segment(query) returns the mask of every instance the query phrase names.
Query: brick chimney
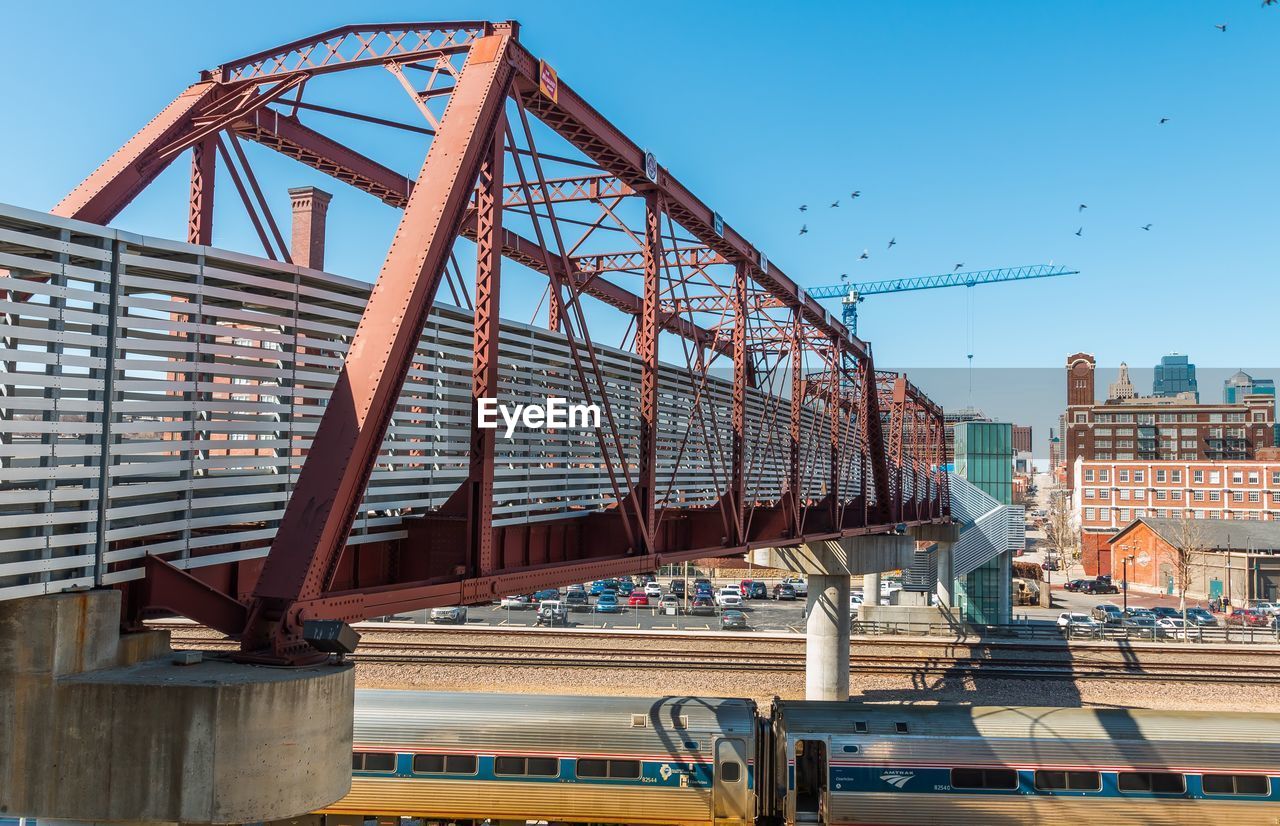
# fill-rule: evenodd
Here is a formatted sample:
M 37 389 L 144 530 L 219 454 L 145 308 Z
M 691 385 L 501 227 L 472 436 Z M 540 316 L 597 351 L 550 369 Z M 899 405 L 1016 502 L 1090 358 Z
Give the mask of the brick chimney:
M 294 264 L 323 271 L 324 261 L 327 211 L 332 195 L 315 187 L 308 186 L 288 189 L 292 203 L 292 222 L 291 255 Z

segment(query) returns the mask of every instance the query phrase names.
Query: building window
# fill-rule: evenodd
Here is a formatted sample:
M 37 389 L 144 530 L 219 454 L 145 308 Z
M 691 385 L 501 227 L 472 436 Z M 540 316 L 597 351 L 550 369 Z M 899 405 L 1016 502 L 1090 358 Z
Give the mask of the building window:
M 1181 448 L 1185 450 L 1193 450 L 1199 445 L 1193 440 L 1185 440 L 1181 442 Z
M 1112 429 L 1108 427 L 1096 427 L 1094 430 L 1095 436 L 1110 436 L 1112 433 Z M 1101 420 L 1101 417 L 1098 418 Z
M 1193 500 L 1199 502 L 1205 501 L 1205 492 L 1201 490 L 1196 490 L 1192 492 Z
M 1248 480 L 1250 485 L 1256 485 L 1260 483 L 1260 479 L 1258 471 L 1251 471 L 1248 475 Z
M 1182 472 L 1179 470 L 1172 470 L 1171 473 L 1171 482 L 1179 484 L 1182 482 Z
M 1075 415 L 1075 423 L 1086 423 L 1087 419 L 1087 414 L 1078 411 Z
M 1280 485 L 1280 471 L 1272 471 L 1271 480 L 1272 485 Z
M 1098 480 L 1102 482 L 1107 482 L 1109 479 L 1109 469 L 1100 469 L 1098 472 Z
M 1173 500 L 1182 501 L 1182 490 L 1170 490 L 1171 499 Z
M 1193 482 L 1196 484 L 1203 484 L 1204 480 L 1204 471 L 1198 470 L 1193 471 Z
M 1221 476 L 1220 472 L 1216 471 L 1211 471 L 1209 474 L 1209 483 L 1215 485 L 1221 484 Z
M 1091 521 L 1096 519 L 1096 512 L 1094 508 L 1090 507 L 1084 509 L 1084 518 Z
M 1013 790 L 1018 788 L 1018 774 L 1015 770 L 1001 769 L 989 769 L 957 768 L 951 770 L 951 784 L 953 788 L 968 789 L 990 789 Z
M 1126 488 L 1119 491 L 1119 499 L 1126 501 L 1130 499 L 1131 491 Z
M 1272 502 L 1275 503 L 1280 504 L 1280 492 L 1272 492 Z
M 1158 500 L 1167 500 L 1167 491 L 1160 489 L 1155 491 L 1155 498 Z
M 1167 481 L 1166 477 L 1167 475 L 1165 470 L 1155 470 L 1155 481 L 1158 483 L 1162 483 Z
M 1122 792 L 1139 792 L 1161 794 L 1183 794 L 1186 790 L 1185 778 L 1183 774 L 1156 772 L 1119 772 L 1118 777 L 1118 789 Z
M 1116 460 L 1130 460 L 1134 459 L 1133 453 L 1128 451 L 1123 452 L 1118 452 L 1114 455 Z
M 1117 471 L 1117 481 L 1120 482 L 1127 483 L 1129 480 L 1129 471 L 1122 469 Z
M 1221 500 L 1221 495 L 1220 491 L 1212 490 L 1214 491 L 1209 491 L 1209 501 L 1216 502 Z
M 1238 485 L 1243 484 L 1243 473 L 1239 471 L 1232 472 L 1232 484 Z
M 1126 508 L 1120 508 L 1119 512 L 1121 521 L 1128 522 L 1131 518 L 1130 509 Z
M 1110 497 L 1110 491 L 1107 489 L 1098 489 L 1098 498 L 1102 500 L 1108 500 Z
M 1095 499 L 1095 491 L 1092 489 L 1085 489 L 1084 494 L 1084 499 Z
M 1199 519 L 1206 519 L 1206 510 L 1194 510 L 1194 518 Z
M 1250 491 L 1248 495 L 1248 501 L 1252 503 L 1260 503 L 1261 500 L 1259 491 Z
M 1086 469 L 1084 472 L 1084 480 L 1090 482 L 1094 481 L 1094 471 L 1091 469 Z
M 1135 470 L 1133 473 L 1133 483 L 1143 483 L 1145 480 L 1145 475 L 1144 471 L 1140 470 Z

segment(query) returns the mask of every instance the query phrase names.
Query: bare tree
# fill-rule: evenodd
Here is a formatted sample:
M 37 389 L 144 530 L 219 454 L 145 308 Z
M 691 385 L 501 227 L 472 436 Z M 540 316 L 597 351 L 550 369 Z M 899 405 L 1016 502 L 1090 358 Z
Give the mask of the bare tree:
M 1079 559 L 1080 543 L 1079 533 L 1074 521 L 1068 498 L 1056 490 L 1050 494 L 1051 498 L 1048 516 L 1045 525 L 1045 533 L 1046 543 L 1061 561 L 1064 571 Z
M 1207 549 L 1203 527 L 1200 521 L 1192 517 L 1189 512 L 1184 512 L 1175 532 L 1173 564 L 1179 596 L 1179 610 L 1183 619 L 1184 639 L 1188 639 L 1186 593 L 1190 585 L 1193 564 L 1198 558 L 1202 559 Z

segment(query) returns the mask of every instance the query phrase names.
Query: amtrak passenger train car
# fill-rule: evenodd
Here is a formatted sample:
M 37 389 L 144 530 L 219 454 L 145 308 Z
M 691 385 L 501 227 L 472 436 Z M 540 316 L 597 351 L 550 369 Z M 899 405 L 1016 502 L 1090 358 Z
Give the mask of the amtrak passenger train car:
M 633 698 L 359 691 L 357 697 L 351 793 L 312 818 L 322 826 L 400 826 L 399 817 L 432 823 L 523 822 L 723 826 L 794 824 L 1185 824 L 1189 823 L 1280 824 L 1280 714 L 1209 713 L 1083 708 L 929 706 L 775 700 L 767 717 L 750 700 L 690 697 Z

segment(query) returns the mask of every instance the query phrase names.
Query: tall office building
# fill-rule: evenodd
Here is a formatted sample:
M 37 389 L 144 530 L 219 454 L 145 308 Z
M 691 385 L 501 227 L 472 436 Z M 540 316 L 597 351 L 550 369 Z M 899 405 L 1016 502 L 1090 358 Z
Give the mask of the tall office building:
M 1179 354 L 1171 354 L 1161 358 L 1160 362 L 1155 368 L 1153 387 L 1153 395 L 1159 397 L 1169 397 L 1188 392 L 1194 394 L 1195 400 L 1199 402 L 1195 365 L 1189 362 L 1188 356 Z
M 1108 400 L 1120 400 L 1131 399 L 1136 396 L 1136 391 L 1129 376 L 1127 364 L 1123 362 L 1120 365 L 1118 378 L 1116 382 L 1110 384 L 1108 390 Z
M 1253 395 L 1276 397 L 1276 386 L 1274 380 L 1268 379 L 1256 379 L 1243 371 L 1239 371 L 1224 381 L 1223 392 L 1223 402 L 1229 404 L 1243 403 L 1245 397 Z

